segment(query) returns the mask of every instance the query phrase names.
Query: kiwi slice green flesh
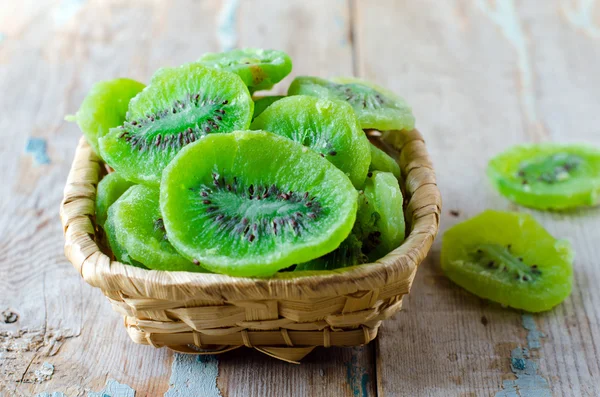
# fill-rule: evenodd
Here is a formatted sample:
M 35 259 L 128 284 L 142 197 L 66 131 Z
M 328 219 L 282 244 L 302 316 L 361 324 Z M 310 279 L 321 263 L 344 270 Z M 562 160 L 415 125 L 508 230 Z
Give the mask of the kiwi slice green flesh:
M 252 129 L 267 131 L 287 137 L 309 148 L 328 160 L 348 175 L 353 184 L 358 187 L 364 183 L 370 162 L 370 155 L 369 142 L 362 130 L 351 107 L 342 102 L 301 95 L 281 99 L 272 104 L 259 116 L 252 123 Z
M 136 185 L 131 188 L 109 208 L 106 228 L 109 240 L 113 242 L 113 250 L 117 258 L 129 264 L 141 263 L 151 269 L 160 270 L 200 272 L 205 271 L 200 266 L 186 259 L 177 252 L 168 241 L 159 207 L 159 193 L 158 189 L 142 185 Z
M 359 196 L 359 200 L 356 229 L 363 240 L 363 251 L 371 261 L 377 260 L 396 248 L 401 244 L 405 236 L 405 222 L 403 208 L 403 198 L 398 181 L 392 173 L 375 171 L 369 173 L 363 192 Z
M 529 214 L 496 211 L 488 210 L 467 221 L 461 223 L 449 229 L 444 235 L 442 244 L 441 261 L 442 270 L 452 281 L 476 295 L 511 307 L 533 312 L 549 310 L 560 303 L 570 294 L 572 283 L 572 265 L 573 253 L 569 243 L 563 240 L 556 240 Z
M 273 103 L 280 99 L 284 98 L 286 96 L 263 96 L 265 97 L 256 98 L 254 101 L 254 109 L 253 120 L 257 117 L 269 106 Z
M 228 71 L 237 74 L 252 91 L 263 90 L 272 88 L 274 84 L 280 81 L 290 73 L 292 69 L 292 62 L 290 58 L 286 53 L 276 50 L 249 48 L 235 49 L 229 51 L 218 53 L 206 53 L 200 58 L 199 62 L 210 67 Z
M 67 116 L 67 120 L 77 122 L 78 125 L 92 148 L 96 154 L 100 154 L 98 140 L 109 132 L 110 128 L 117 127 L 124 122 L 130 100 L 146 87 L 142 83 L 126 78 L 119 78 L 112 80 L 104 81 L 96 83 L 84 99 L 80 107 L 75 116 Z
M 337 78 L 330 81 L 316 77 L 301 76 L 295 78 L 288 90 L 288 95 L 308 95 L 344 101 L 350 104 L 353 108 L 363 129 L 394 130 L 410 130 L 414 128 L 415 120 L 411 109 L 405 101 L 393 93 L 385 89 L 367 81 L 355 78 Z
M 487 173 L 491 181 L 500 193 L 512 201 L 530 208 L 560 210 L 595 205 L 600 202 L 600 149 L 587 145 L 571 145 L 552 143 L 522 145 L 511 148 L 492 159 L 488 166 Z
M 130 102 L 126 120 L 119 128 L 113 128 L 108 135 L 100 139 L 100 149 L 104 160 L 126 179 L 139 183 L 158 186 L 162 171 L 181 148 L 211 133 L 222 133 L 248 128 L 253 112 L 253 103 L 247 88 L 236 74 L 208 68 L 199 64 L 188 64 L 179 67 L 160 69 L 153 77 L 148 86 Z
M 362 264 L 367 262 L 367 258 L 362 252 L 362 243 L 354 233 L 351 233 L 346 240 L 343 241 L 337 249 L 321 257 L 315 259 L 311 261 L 299 264 L 296 266 L 295 271 L 314 271 L 331 270 L 343 268 Z
M 314 152 L 284 137 L 261 131 L 240 131 L 229 134 L 213 134 L 183 149 L 165 170 L 161 184 L 160 206 L 169 240 L 177 250 L 189 259 L 198 261 L 210 271 L 237 276 L 267 276 L 292 265 L 309 261 L 332 251 L 348 236 L 356 218 L 357 193 L 346 175 Z
M 374 145 L 370 143 L 371 155 L 371 163 L 369 167 L 369 171 L 376 171 L 391 172 L 396 179 L 400 179 L 401 175 L 401 171 L 399 166 L 397 162 L 385 152 Z
M 103 227 L 106 220 L 109 207 L 131 187 L 134 184 L 124 179 L 116 172 L 112 172 L 104 177 L 98 184 L 96 198 L 96 224 Z

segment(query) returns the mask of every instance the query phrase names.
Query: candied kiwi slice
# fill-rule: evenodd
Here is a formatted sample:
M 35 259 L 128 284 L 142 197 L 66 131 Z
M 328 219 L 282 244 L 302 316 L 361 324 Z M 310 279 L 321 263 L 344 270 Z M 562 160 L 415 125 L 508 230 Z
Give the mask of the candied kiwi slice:
M 96 197 L 96 224 L 103 227 L 107 217 L 108 210 L 112 204 L 128 190 L 133 184 L 133 183 L 124 179 L 116 172 L 113 172 L 102 178 L 98 185 Z
M 189 259 L 198 261 L 205 267 L 214 272 L 237 276 L 268 276 L 291 265 L 309 261 L 332 251 L 349 235 L 356 217 L 357 193 L 345 174 L 313 152 L 287 138 L 261 131 L 241 131 L 230 134 L 213 134 L 183 149 L 165 170 L 161 184 L 160 204 L 167 233 L 173 246 Z
M 411 109 L 405 101 L 393 93 L 385 89 L 367 81 L 355 78 L 341 77 L 330 80 L 326 80 L 318 77 L 300 76 L 295 78 L 288 90 L 288 95 L 308 95 L 344 101 L 350 104 L 355 112 L 363 129 L 394 130 L 410 130 L 414 128 L 415 120 Z
M 587 145 L 560 144 L 554 143 L 544 143 L 542 144 L 530 144 L 515 146 L 498 155 L 489 162 L 487 173 L 490 180 L 499 192 L 512 201 L 531 208 L 558 210 L 597 205 L 600 201 L 600 149 Z
M 254 109 L 253 120 L 257 117 L 269 106 L 280 99 L 284 98 L 286 96 L 263 96 L 265 97 L 255 98 L 254 101 Z
M 401 175 L 401 171 L 398 163 L 391 157 L 388 154 L 371 143 L 370 145 L 371 153 L 371 163 L 369 167 L 369 171 L 376 171 L 391 172 L 396 179 L 400 179 Z
M 237 75 L 224 71 L 215 70 L 198 64 L 189 64 L 174 68 L 164 68 L 157 71 L 146 88 L 130 102 L 126 121 L 118 128 L 113 128 L 108 135 L 100 139 L 100 148 L 103 159 L 126 179 L 139 183 L 158 186 L 164 168 L 183 147 L 211 133 L 224 133 L 248 127 L 253 113 L 253 103 L 247 88 Z
M 295 267 L 295 271 L 318 271 L 339 269 L 366 263 L 368 260 L 362 251 L 362 243 L 354 233 L 351 233 L 346 240 L 343 241 L 337 249 L 321 257 L 315 259 L 311 261 L 299 264 Z
M 276 50 L 249 48 L 235 49 L 229 51 L 218 53 L 206 53 L 200 58 L 199 62 L 207 66 L 228 71 L 239 75 L 252 92 L 259 90 L 263 90 L 272 88 L 274 84 L 280 81 L 290 73 L 292 69 L 292 62 L 290 58 L 286 53 Z
M 132 187 L 109 208 L 106 229 L 110 241 L 117 243 L 112 245 L 117 248 L 115 254 L 119 258 L 127 263 L 140 263 L 151 269 L 159 270 L 200 272 L 205 271 L 198 265 L 186 259 L 177 252 L 169 242 L 159 207 L 159 193 L 158 189 L 142 185 L 137 185 Z
M 570 294 L 572 283 L 572 270 L 573 252 L 569 243 L 563 240 L 557 240 L 552 236 L 529 214 L 488 210 L 447 230 L 443 237 L 441 256 L 441 268 L 451 280 L 475 295 L 515 308 L 533 312 L 537 312 L 549 310 L 560 303 Z
M 110 128 L 117 127 L 124 122 L 130 100 L 143 90 L 145 85 L 137 81 L 126 78 L 120 78 L 96 83 L 84 99 L 79 109 L 74 116 L 67 116 L 66 119 L 77 123 L 88 142 L 96 154 L 100 155 L 98 143 L 98 139 L 108 134 Z
M 369 142 L 362 130 L 351 107 L 345 103 L 302 95 L 280 99 L 272 104 L 259 116 L 252 123 L 252 129 L 263 130 L 287 137 L 311 149 L 328 160 L 348 175 L 353 184 L 358 187 L 364 183 L 371 159 L 370 155 Z
M 398 181 L 392 173 L 375 171 L 369 172 L 363 192 L 359 196 L 359 200 L 356 229 L 363 242 L 363 251 L 371 261 L 379 259 L 399 246 L 405 238 L 405 222 L 403 208 L 403 198 Z

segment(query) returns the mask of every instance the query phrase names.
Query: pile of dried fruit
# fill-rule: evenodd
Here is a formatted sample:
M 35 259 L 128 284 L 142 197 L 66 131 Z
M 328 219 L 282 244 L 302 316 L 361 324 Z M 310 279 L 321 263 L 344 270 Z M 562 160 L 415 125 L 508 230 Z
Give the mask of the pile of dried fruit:
M 404 239 L 403 198 L 399 184 L 400 170 L 395 160 L 369 142 L 363 129 L 408 131 L 415 126 L 411 108 L 398 96 L 368 82 L 352 78 L 323 79 L 315 77 L 297 77 L 290 85 L 287 96 L 251 97 L 256 90 L 270 89 L 292 71 L 291 59 L 282 51 L 245 49 L 204 55 L 198 62 L 157 71 L 147 86 L 128 78 L 96 83 L 74 117 L 95 152 L 116 171 L 101 180 L 97 191 L 96 222 L 104 230 L 116 259 L 127 264 L 169 271 L 209 271 L 238 276 L 268 276 L 283 270 L 328 270 L 374 261 L 400 245 Z M 573 254 L 569 243 L 552 238 L 529 214 L 489 211 L 451 228 L 444 237 L 441 264 L 448 277 L 469 291 L 502 304 L 531 311 L 548 310 L 566 298 L 571 291 Z M 515 147 L 493 159 L 488 166 L 489 179 L 500 192 L 514 202 L 533 208 L 561 210 L 600 202 L 600 150 L 583 145 L 538 144 Z
M 98 226 L 104 230 L 115 257 L 123 263 L 155 269 L 177 271 L 209 271 L 238 276 L 268 276 L 280 270 L 321 270 L 350 266 L 378 259 L 401 244 L 404 239 L 403 199 L 399 184 L 400 170 L 395 160 L 369 142 L 362 129 L 413 129 L 414 121 L 411 111 L 404 101 L 388 91 L 362 80 L 348 79 L 327 80 L 311 77 L 298 77 L 292 83 L 287 96 L 253 98 L 251 92 L 270 88 L 291 72 L 291 59 L 281 51 L 244 49 L 205 55 L 197 62 L 157 71 L 147 86 L 128 78 L 96 83 L 74 117 L 95 152 L 115 170 L 100 181 L 97 192 L 96 219 Z

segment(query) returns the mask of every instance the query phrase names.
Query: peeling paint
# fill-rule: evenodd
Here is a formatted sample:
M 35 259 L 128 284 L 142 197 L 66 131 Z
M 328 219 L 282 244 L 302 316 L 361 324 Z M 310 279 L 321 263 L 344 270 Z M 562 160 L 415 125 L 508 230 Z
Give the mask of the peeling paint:
M 478 0 L 477 5 L 501 30 L 506 38 L 516 51 L 520 85 L 520 100 L 524 115 L 537 136 L 543 135 L 543 128 L 539 119 L 536 106 L 534 76 L 526 36 L 521 25 L 520 19 L 515 6 L 515 0 L 496 1 L 493 9 L 488 0 Z
M 534 318 L 531 314 L 523 313 L 522 318 L 522 325 L 528 331 L 527 338 L 528 348 L 517 347 L 511 351 L 511 369 L 518 379 L 503 381 L 502 390 L 496 393 L 495 397 L 551 397 L 552 395 L 548 381 L 537 373 L 538 368 L 536 363 L 530 359 L 530 350 L 535 350 L 541 348 L 541 343 L 540 339 L 546 336 L 538 330 Z
M 356 347 L 352 349 L 350 361 L 345 363 L 347 371 L 346 374 L 347 381 L 352 391 L 354 397 L 365 397 L 369 395 L 369 390 L 368 386 L 370 382 L 370 377 L 367 371 L 358 362 L 358 358 L 364 349 L 364 347 Z
M 217 387 L 218 367 L 218 359 L 214 356 L 175 354 L 171 375 L 169 382 L 169 388 L 163 397 L 195 397 L 199 396 L 206 397 L 223 397 Z
M 85 0 L 63 0 L 60 4 L 55 10 L 53 15 L 55 24 L 58 26 L 62 26 L 66 23 L 77 14 L 77 12 L 81 9 L 85 2 Z
M 36 382 L 41 383 L 43 382 L 51 379 L 53 374 L 54 374 L 54 365 L 50 363 L 46 362 L 44 362 L 41 367 L 34 372 L 36 377 Z
M 47 144 L 45 139 L 39 138 L 29 138 L 25 149 L 26 153 L 30 153 L 33 157 L 36 164 L 41 165 L 50 164 L 50 159 L 47 153 Z
M 237 37 L 236 21 L 239 4 L 239 0 L 226 0 L 218 16 L 217 38 L 222 51 L 227 51 L 236 47 L 238 38 Z
M 128 385 L 122 384 L 113 379 L 108 379 L 105 385 L 104 389 L 98 392 L 88 392 L 87 397 L 135 397 L 136 392 L 130 387 Z M 61 392 L 57 392 L 51 393 L 45 392 L 36 395 L 35 397 L 69 397 Z
M 50 328 L 46 329 L 42 328 L 30 329 L 25 328 L 14 332 L 4 331 L 0 332 L 0 352 L 18 352 L 22 353 L 31 351 L 36 352 L 40 351 L 44 356 L 54 356 L 59 350 L 66 339 L 73 337 L 79 336 L 80 330 L 74 331 L 70 329 L 54 329 Z
M 530 360 L 530 354 L 528 349 L 519 347 L 511 351 L 511 369 L 518 379 L 512 380 L 503 380 L 503 389 L 495 394 L 495 397 L 551 397 L 552 395 L 548 382 L 541 376 L 537 372 L 537 365 L 534 361 Z
M 105 388 L 99 392 L 88 392 L 87 397 L 135 397 L 135 390 L 128 386 L 129 385 L 121 384 L 113 379 L 109 379 L 106 383 Z
M 575 5 L 570 1 L 563 0 L 563 10 L 569 23 L 576 28 L 593 38 L 600 38 L 600 28 L 594 24 L 594 10 L 595 6 L 599 6 L 595 0 L 579 0 Z
M 544 338 L 545 334 L 537 329 L 537 326 L 534 318 L 531 314 L 525 313 L 522 316 L 522 324 L 525 329 L 528 330 L 527 339 L 529 349 L 537 349 L 541 348 L 541 343 L 540 338 Z

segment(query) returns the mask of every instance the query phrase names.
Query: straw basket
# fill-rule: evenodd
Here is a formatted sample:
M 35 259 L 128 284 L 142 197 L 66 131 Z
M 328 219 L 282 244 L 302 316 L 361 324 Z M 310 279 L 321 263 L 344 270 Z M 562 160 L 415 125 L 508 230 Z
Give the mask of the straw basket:
M 441 206 L 441 200 L 434 173 L 423 139 L 417 130 L 407 132 L 391 131 L 383 133 L 368 131 L 370 138 L 386 151 L 397 158 L 402 170 L 408 237 L 401 246 L 377 262 L 315 276 L 293 272 L 279 273 L 269 279 L 238 278 L 215 274 L 155 271 L 130 266 L 111 260 L 110 251 L 102 246 L 99 233 L 95 227 L 95 199 L 97 183 L 105 173 L 103 164 L 82 137 L 78 146 L 65 189 L 60 211 L 65 235 L 65 254 L 87 283 L 102 290 L 116 311 L 122 314 L 127 331 L 133 342 L 160 347 L 168 347 L 179 352 L 201 354 L 217 354 L 242 346 L 252 347 L 266 354 L 295 363 L 317 346 L 354 346 L 368 343 L 375 338 L 381 322 L 400 310 L 403 296 L 409 292 L 418 265 L 426 256 L 438 230 Z

